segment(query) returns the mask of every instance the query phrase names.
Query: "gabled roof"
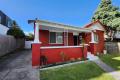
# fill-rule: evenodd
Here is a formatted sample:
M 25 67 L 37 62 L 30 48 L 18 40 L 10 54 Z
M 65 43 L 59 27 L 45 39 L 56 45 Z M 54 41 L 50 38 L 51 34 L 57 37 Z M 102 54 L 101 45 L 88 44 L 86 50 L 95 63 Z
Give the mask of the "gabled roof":
M 86 28 L 90 28 L 94 25 L 98 23 L 104 28 L 105 31 L 105 26 L 98 20 L 97 20 L 93 22 L 88 24 L 85 26 L 83 27 Z

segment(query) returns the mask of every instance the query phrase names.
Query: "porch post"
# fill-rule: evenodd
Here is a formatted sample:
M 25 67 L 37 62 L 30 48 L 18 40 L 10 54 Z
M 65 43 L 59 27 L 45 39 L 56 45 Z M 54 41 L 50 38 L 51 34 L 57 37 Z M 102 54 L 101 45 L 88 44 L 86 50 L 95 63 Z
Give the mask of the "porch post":
M 95 55 L 97 54 L 97 44 L 94 38 L 94 32 L 92 30 L 91 35 L 90 49 L 91 53 Z
M 35 34 L 34 43 L 40 43 L 39 38 L 39 24 L 37 23 L 35 23 Z
M 40 51 L 41 43 L 39 40 L 39 24 L 37 23 L 35 23 L 35 29 L 34 27 L 35 30 L 34 41 L 32 45 L 32 65 L 33 67 L 37 67 L 40 66 L 40 53 L 41 55 Z
M 94 32 L 92 30 L 91 35 L 91 43 L 95 43 L 94 36 Z
M 68 46 L 68 30 L 65 30 L 64 28 L 64 45 L 67 46 Z

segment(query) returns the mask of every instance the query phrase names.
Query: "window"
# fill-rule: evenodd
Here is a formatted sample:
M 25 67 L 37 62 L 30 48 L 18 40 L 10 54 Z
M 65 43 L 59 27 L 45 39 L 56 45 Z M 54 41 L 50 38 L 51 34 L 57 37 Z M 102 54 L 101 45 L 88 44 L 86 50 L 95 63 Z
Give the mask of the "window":
M 7 23 L 8 27 L 10 27 L 12 26 L 12 21 L 10 20 L 8 20 L 8 25 Z
M 56 33 L 56 43 L 63 43 L 62 33 Z
M 61 32 L 50 32 L 50 43 L 54 43 L 61 44 L 63 43 L 63 37 Z
M 96 34 L 94 34 L 94 39 L 97 43 L 99 40 L 98 35 Z
M 56 43 L 56 33 L 54 32 L 50 32 L 50 43 Z
M 2 21 L 1 15 L 0 18 L 0 25 Z

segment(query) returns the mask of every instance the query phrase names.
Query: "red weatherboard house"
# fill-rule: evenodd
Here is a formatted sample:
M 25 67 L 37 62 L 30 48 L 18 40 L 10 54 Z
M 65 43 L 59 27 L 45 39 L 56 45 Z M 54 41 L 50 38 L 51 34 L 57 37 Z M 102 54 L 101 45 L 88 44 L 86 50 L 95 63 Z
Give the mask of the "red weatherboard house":
M 41 56 L 45 56 L 47 59 L 47 64 L 55 63 L 58 62 L 69 61 L 69 60 L 74 58 L 75 59 L 87 58 L 87 52 L 92 52 L 90 53 L 96 55 L 96 53 L 102 53 L 104 49 L 104 28 L 102 24 L 98 21 L 91 23 L 83 28 L 81 28 L 73 26 L 57 23 L 41 20 L 30 20 L 27 22 L 32 23 L 34 23 L 34 41 L 32 45 L 32 66 L 36 66 L 41 65 Z M 63 55 L 65 56 L 64 60 L 62 59 Z M 84 46 L 83 44 L 84 41 Z

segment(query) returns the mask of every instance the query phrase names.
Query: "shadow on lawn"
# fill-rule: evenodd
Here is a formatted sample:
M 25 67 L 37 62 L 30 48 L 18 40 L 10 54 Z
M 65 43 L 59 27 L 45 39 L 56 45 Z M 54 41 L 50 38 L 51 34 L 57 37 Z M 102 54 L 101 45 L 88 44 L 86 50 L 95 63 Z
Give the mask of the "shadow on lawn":
M 104 71 L 95 64 L 96 63 L 90 62 L 89 61 L 84 63 L 78 64 L 77 64 L 70 66 L 59 68 L 53 69 L 42 71 L 41 72 L 41 80 L 115 80 L 110 76 L 106 75 Z

